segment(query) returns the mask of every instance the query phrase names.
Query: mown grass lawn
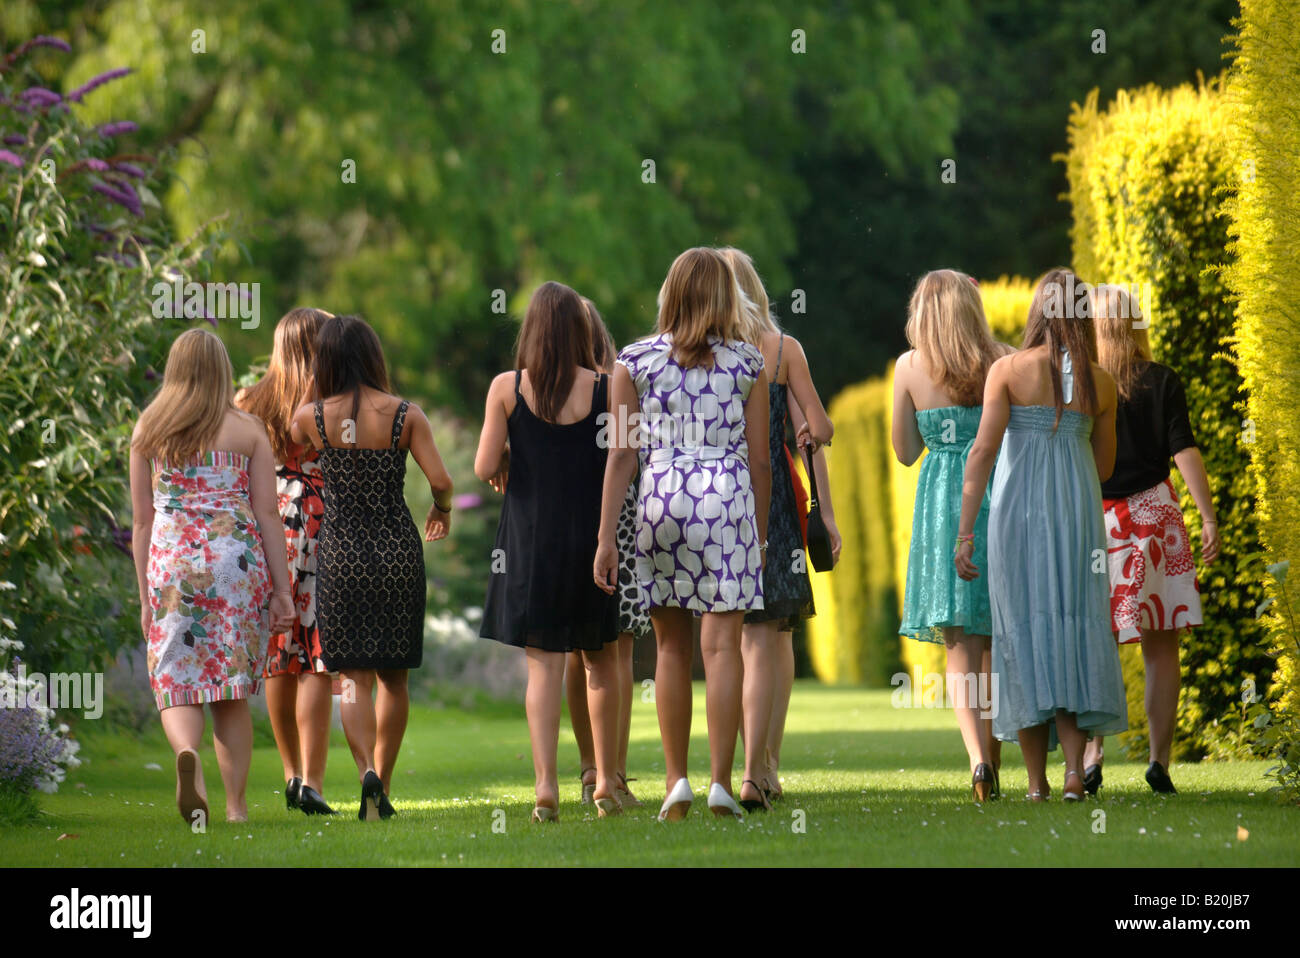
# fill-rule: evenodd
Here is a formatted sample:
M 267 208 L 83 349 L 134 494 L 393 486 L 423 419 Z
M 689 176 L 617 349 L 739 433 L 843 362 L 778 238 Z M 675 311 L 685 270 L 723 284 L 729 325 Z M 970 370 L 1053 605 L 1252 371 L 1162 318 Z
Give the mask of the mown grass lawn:
M 577 751 L 565 725 L 561 743 L 562 803 L 559 826 L 530 826 L 532 768 L 522 707 L 494 704 L 468 709 L 423 705 L 414 709 L 392 795 L 399 816 L 386 824 L 358 822 L 356 772 L 340 732 L 334 732 L 325 795 L 343 814 L 328 820 L 285 811 L 278 757 L 266 729 L 260 726 L 249 791 L 250 822 L 238 826 L 225 824 L 220 779 L 210 745 L 203 753 L 213 819 L 206 834 L 193 835 L 175 811 L 171 754 L 157 727 L 137 738 L 96 728 L 82 733 L 84 763 L 55 796 L 42 796 L 43 818 L 35 825 L 0 829 L 0 863 L 11 866 L 330 866 L 517 865 L 629 866 L 720 865 L 1293 866 L 1300 862 L 1300 810 L 1280 805 L 1267 791 L 1263 762 L 1204 763 L 1173 768 L 1180 796 L 1155 797 L 1141 778 L 1145 766 L 1109 758 L 1101 799 L 1068 806 L 1059 800 L 1061 766 L 1052 764 L 1053 800 L 1036 806 L 1023 799 L 1026 781 L 1017 749 L 1005 749 L 1003 778 L 1008 799 L 979 808 L 969 800 L 964 757 L 950 712 L 891 709 L 888 691 L 835 689 L 802 682 L 796 687 L 783 762 L 787 798 L 772 814 L 750 816 L 744 823 L 715 819 L 703 806 L 708 779 L 702 686 L 697 689 L 692 765 L 697 804 L 685 823 L 664 826 L 655 820 L 663 796 L 662 761 L 653 704 L 636 701 L 630 764 L 644 808 L 612 820 L 599 820 L 579 804 Z

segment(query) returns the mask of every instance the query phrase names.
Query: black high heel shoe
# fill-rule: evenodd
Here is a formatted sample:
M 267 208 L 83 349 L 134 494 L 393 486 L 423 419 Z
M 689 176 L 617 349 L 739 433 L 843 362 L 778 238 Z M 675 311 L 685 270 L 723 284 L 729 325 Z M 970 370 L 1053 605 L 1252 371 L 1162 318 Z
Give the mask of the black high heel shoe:
M 286 807 L 289 811 L 300 807 L 300 796 L 302 784 L 302 779 L 295 777 L 287 781 L 284 794 L 285 794 Z
M 760 795 L 760 799 L 740 799 L 740 805 L 749 813 L 757 811 L 769 811 L 770 807 L 767 794 L 761 786 L 752 780 L 745 779 L 742 783 L 742 790 L 744 784 L 749 784 L 753 786 Z
M 1095 796 L 1103 783 L 1102 765 L 1099 762 L 1086 767 L 1084 771 L 1083 781 L 1085 790 L 1089 795 Z
M 386 801 L 382 786 L 382 782 L 374 771 L 367 771 L 363 779 L 360 806 L 358 816 L 361 821 L 377 821 L 383 818 L 381 801 Z
M 335 810 L 327 804 L 321 795 L 309 786 L 303 784 L 300 789 L 299 806 L 304 813 L 308 815 L 318 814 L 331 815 L 337 814 Z
M 1000 786 L 1000 780 L 999 767 L 994 764 L 991 768 L 993 779 L 993 787 L 990 796 L 991 801 L 999 800 L 1004 796 Z
M 988 764 L 980 762 L 976 767 L 972 776 L 972 791 L 975 802 L 982 804 L 988 801 L 993 793 L 995 777 L 991 768 Z
M 1168 794 L 1178 794 L 1176 789 L 1164 767 L 1159 762 L 1151 762 L 1145 774 L 1146 781 L 1154 792 Z

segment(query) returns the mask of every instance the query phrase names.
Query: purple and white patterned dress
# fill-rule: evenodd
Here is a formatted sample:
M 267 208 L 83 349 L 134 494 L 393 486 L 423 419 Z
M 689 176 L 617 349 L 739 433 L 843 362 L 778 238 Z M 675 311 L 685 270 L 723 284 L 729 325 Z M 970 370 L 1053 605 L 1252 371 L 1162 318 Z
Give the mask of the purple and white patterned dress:
M 636 576 L 645 607 L 678 607 L 702 613 L 763 609 L 761 561 L 745 429 L 744 405 L 763 363 L 761 352 L 749 344 L 710 336 L 714 365 L 684 368 L 673 358 L 671 337 L 660 335 L 633 343 L 622 350 L 617 361 L 629 370 L 640 403 L 640 477 L 636 541 Z

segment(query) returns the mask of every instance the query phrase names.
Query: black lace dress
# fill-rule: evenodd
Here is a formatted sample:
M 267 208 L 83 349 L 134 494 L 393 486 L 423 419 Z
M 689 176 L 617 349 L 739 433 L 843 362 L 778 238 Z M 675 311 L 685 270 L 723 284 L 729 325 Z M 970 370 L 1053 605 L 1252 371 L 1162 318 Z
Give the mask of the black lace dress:
M 775 373 L 769 387 L 770 456 L 772 471 L 771 498 L 767 531 L 768 547 L 763 576 L 764 608 L 746 613 L 745 623 L 777 621 L 782 631 L 792 630 L 798 620 L 815 615 L 808 565 L 790 467 L 785 450 L 785 432 L 788 415 L 787 386 L 775 382 Z M 782 340 L 778 350 L 777 369 L 778 373 L 784 344 Z
M 423 544 L 404 498 L 407 451 L 398 447 L 409 402 L 401 401 L 394 417 L 389 449 L 335 447 L 328 444 L 321 401 L 315 404 L 315 420 L 324 445 L 318 459 L 323 477 L 324 512 L 318 536 L 317 585 L 317 615 L 323 659 L 327 669 L 409 669 L 418 667 L 422 660 L 426 586 Z

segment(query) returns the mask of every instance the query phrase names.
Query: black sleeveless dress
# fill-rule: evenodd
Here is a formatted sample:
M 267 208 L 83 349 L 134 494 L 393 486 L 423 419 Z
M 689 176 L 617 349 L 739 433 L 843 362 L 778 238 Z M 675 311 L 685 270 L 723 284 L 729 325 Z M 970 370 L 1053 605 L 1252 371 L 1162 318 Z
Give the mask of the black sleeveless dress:
M 558 652 L 598 649 L 618 636 L 618 598 L 596 587 L 592 574 L 597 542 L 607 450 L 598 442 L 600 414 L 607 409 L 608 376 L 602 375 L 595 381 L 591 411 L 582 421 L 563 425 L 545 422 L 531 411 L 520 392 L 520 371 L 515 372 L 515 407 L 508 420 L 510 470 L 493 552 L 489 558 L 491 572 L 480 635 L 506 644 Z
M 318 535 L 317 616 L 323 660 L 327 670 L 360 669 L 411 669 L 421 665 L 426 586 L 423 545 L 404 498 L 407 451 L 398 447 L 409 402 L 401 401 L 394 417 L 389 449 L 333 447 L 327 441 L 322 402 L 316 401 L 314 418 L 323 443 L 318 462 L 323 476 L 323 517 Z
M 791 630 L 800 619 L 815 615 L 808 564 L 790 467 L 785 450 L 785 433 L 788 414 L 788 386 L 774 382 L 780 367 L 784 336 L 778 346 L 777 367 L 769 384 L 770 457 L 772 470 L 771 496 L 768 523 L 768 551 L 763 573 L 764 608 L 745 613 L 744 621 L 748 623 L 776 621 L 782 631 Z

